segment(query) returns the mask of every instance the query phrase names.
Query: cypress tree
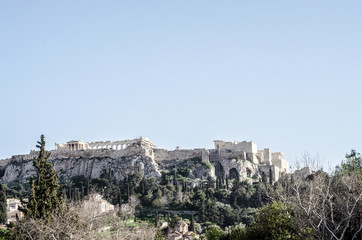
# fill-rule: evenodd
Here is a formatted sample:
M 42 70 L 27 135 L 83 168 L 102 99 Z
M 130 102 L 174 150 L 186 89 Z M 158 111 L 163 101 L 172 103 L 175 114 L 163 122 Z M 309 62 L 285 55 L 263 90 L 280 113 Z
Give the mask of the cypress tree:
M 89 178 L 88 176 L 86 183 L 85 195 L 88 195 L 89 193 L 89 184 L 90 186 L 89 182 Z
M 172 228 L 176 228 L 175 227 L 177 223 L 180 219 L 180 218 L 177 214 L 173 214 L 172 216 L 171 225 Z
M 177 176 L 176 167 L 174 170 L 174 186 L 176 189 L 178 185 L 177 184 Z
M 202 200 L 200 208 L 200 218 L 203 222 L 204 221 L 206 220 L 206 211 L 205 200 Z
M 80 195 L 81 195 L 79 190 L 80 189 L 76 188 L 76 201 L 80 201 L 81 200 Z
M 229 179 L 227 174 L 226 179 L 226 188 L 228 191 L 229 187 Z
M 7 200 L 5 186 L 2 184 L 0 184 L 0 223 L 2 224 L 6 224 L 7 220 Z
M 156 211 L 155 216 L 155 227 L 158 228 L 159 228 L 159 218 L 158 211 Z
M 168 211 L 167 216 L 167 224 L 168 222 L 167 229 L 169 233 L 171 230 L 171 225 L 170 214 Z
M 127 202 L 129 202 L 130 196 L 130 181 L 128 176 L 127 178 Z
M 195 233 L 195 224 L 194 215 L 192 214 L 191 222 L 190 223 L 189 230 Z
M 270 166 L 269 173 L 269 181 L 270 185 L 273 185 L 273 179 L 272 170 Z
M 52 163 L 48 161 L 50 154 L 45 149 L 45 144 L 44 135 L 41 135 L 41 139 L 38 143 L 37 148 L 39 148 L 39 157 L 33 160 L 33 165 L 36 171 L 35 182 L 33 178 L 30 179 L 30 193 L 29 200 L 26 202 L 22 201 L 23 205 L 24 206 L 19 209 L 24 212 L 25 217 L 29 218 L 33 218 L 37 219 L 42 218 L 49 220 L 50 214 L 53 212 L 60 212 L 63 202 L 63 193 L 58 192 L 59 187 L 58 180 L 58 175 L 53 167 Z
M 70 201 L 74 201 L 74 192 L 72 187 L 70 188 L 69 189 Z
M 120 208 L 122 204 L 122 196 L 120 191 L 118 188 L 117 193 L 117 202 L 119 206 Z
M 82 184 L 80 195 L 80 200 L 83 200 L 84 198 L 84 187 Z

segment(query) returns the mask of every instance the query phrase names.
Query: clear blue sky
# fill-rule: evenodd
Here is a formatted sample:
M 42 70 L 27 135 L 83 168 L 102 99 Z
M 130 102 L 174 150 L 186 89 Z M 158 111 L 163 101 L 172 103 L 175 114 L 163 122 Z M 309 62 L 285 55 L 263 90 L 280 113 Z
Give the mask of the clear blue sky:
M 0 1 L 0 158 L 6 158 L 12 155 L 28 153 L 35 145 L 41 134 L 45 134 L 49 149 L 54 149 L 54 142 L 64 142 L 74 139 L 82 139 L 86 141 L 131 139 L 140 136 L 150 137 L 160 148 L 212 148 L 214 139 L 255 141 L 260 148 L 270 147 L 272 151 L 283 151 L 291 164 L 305 152 L 319 156 L 325 166 L 335 166 L 351 148 L 362 151 L 362 106 L 362 1 L 209 1 Z

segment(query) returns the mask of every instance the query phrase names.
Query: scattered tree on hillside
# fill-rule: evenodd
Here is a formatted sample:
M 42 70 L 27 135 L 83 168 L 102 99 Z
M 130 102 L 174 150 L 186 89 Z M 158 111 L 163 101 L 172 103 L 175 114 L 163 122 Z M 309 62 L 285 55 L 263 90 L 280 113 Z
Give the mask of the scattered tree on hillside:
M 158 229 L 155 237 L 154 240 L 164 240 L 163 235 L 162 237 L 162 233 L 160 229 Z

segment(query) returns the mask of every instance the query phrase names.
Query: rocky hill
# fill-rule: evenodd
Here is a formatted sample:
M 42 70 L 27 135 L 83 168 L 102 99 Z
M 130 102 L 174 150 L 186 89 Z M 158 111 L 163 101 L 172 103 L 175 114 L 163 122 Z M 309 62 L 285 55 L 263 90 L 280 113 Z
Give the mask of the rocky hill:
M 58 171 L 61 178 L 66 179 L 80 175 L 91 178 L 97 178 L 106 173 L 111 172 L 114 177 L 118 180 L 122 180 L 129 175 L 135 173 L 139 173 L 147 178 L 161 178 L 161 172 L 169 172 L 176 168 L 184 170 L 190 180 L 205 180 L 209 177 L 215 178 L 216 176 L 223 178 L 227 176 L 231 178 L 249 179 L 251 181 L 258 181 L 263 178 L 267 177 L 273 181 L 277 180 L 281 174 L 287 172 L 285 166 L 278 164 L 286 160 L 277 158 L 273 154 L 269 153 L 269 149 L 257 150 L 255 144 L 251 142 L 231 143 L 219 141 L 215 141 L 215 149 L 191 149 L 193 150 L 177 149 L 172 151 L 156 148 L 154 144 L 149 140 L 145 138 L 113 142 L 102 142 L 86 143 L 82 141 L 71 141 L 65 144 L 56 144 L 56 149 L 51 151 L 49 160 L 53 162 L 54 168 Z M 30 176 L 35 173 L 31 160 L 37 157 L 38 152 L 32 150 L 29 154 L 21 155 L 15 155 L 8 159 L 0 162 L 0 177 L 2 182 L 7 183 L 15 181 L 23 182 L 28 180 Z

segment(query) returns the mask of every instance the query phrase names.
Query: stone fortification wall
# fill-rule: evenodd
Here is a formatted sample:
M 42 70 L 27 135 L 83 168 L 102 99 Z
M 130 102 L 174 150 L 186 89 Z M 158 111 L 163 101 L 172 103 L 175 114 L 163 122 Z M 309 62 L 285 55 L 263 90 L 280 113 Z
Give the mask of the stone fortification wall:
M 289 173 L 289 167 L 288 160 L 287 162 L 284 158 L 284 153 L 280 152 L 275 152 L 277 153 L 272 153 L 272 165 L 274 165 L 280 168 L 282 172 Z
M 232 159 L 234 158 L 240 160 L 246 160 L 250 161 L 255 164 L 259 164 L 258 157 L 253 153 L 243 152 L 237 151 L 239 152 L 231 152 L 223 150 L 217 151 L 218 150 L 214 150 L 212 151 L 217 153 L 219 158 L 228 159 Z M 212 155 L 215 156 L 215 155 L 216 154 Z M 212 161 L 211 159 L 210 161 Z
M 11 160 L 11 158 L 6 158 L 8 159 L 4 159 L 0 160 L 0 167 L 6 166 Z
M 194 150 L 186 149 L 170 151 L 165 149 L 155 149 L 153 150 L 154 154 L 154 157 L 155 161 L 180 160 L 189 159 L 197 157 L 201 159 L 204 162 L 209 162 L 209 151 L 205 149 L 192 149 Z
M 229 150 L 234 152 L 238 152 L 257 153 L 257 145 L 253 142 L 252 141 L 248 142 L 246 141 L 240 142 L 234 141 L 236 142 L 227 142 L 220 140 L 214 140 L 215 148 L 216 149 L 224 149 Z
M 262 150 L 258 150 L 257 154 L 260 164 L 264 164 L 270 166 L 268 165 L 272 165 L 271 159 L 272 161 L 272 155 L 269 148 L 266 148 Z

